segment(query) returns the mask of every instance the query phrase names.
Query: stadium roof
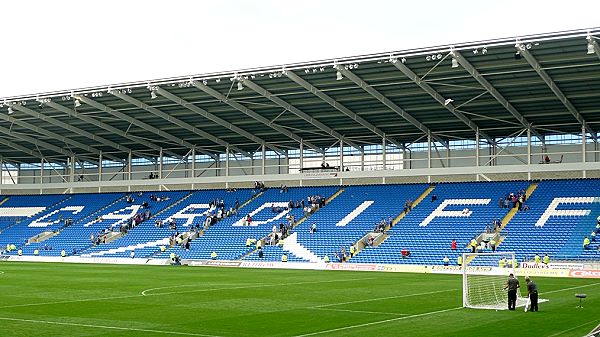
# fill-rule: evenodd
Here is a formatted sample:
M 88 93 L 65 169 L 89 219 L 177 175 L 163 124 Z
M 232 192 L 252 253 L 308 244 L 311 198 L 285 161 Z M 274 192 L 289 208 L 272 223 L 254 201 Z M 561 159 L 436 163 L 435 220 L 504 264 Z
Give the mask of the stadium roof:
M 135 157 L 156 157 L 162 147 L 165 155 L 184 156 L 194 147 L 198 154 L 223 153 L 228 146 L 231 152 L 250 154 L 260 150 L 263 143 L 267 149 L 280 152 L 298 148 L 301 139 L 305 148 L 323 149 L 343 140 L 345 145 L 357 147 L 382 143 L 382 138 L 399 147 L 426 140 L 429 133 L 434 141 L 444 144 L 449 140 L 474 139 L 477 129 L 482 140 L 493 140 L 521 133 L 531 124 L 533 136 L 542 137 L 547 134 L 580 133 L 583 125 L 594 138 L 600 129 L 600 28 L 465 43 L 286 65 L 63 91 L 2 99 L 0 103 L 0 154 L 3 158 L 20 162 L 38 162 L 41 157 L 63 161 L 70 155 L 93 161 L 102 152 L 105 159 L 126 159 L 130 149 Z

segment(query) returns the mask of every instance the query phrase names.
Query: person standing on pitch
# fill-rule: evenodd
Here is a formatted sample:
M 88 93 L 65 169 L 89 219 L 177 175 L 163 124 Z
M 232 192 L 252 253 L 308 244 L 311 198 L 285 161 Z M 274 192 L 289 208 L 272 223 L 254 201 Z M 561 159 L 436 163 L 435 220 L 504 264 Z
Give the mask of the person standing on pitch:
M 508 290 L 508 309 L 511 310 L 515 310 L 517 295 L 517 291 L 519 287 L 520 289 L 519 280 L 514 277 L 513 273 L 510 273 L 506 284 L 504 288 L 506 290 Z
M 529 276 L 528 275 L 525 279 L 525 280 L 527 284 L 528 293 L 530 304 L 530 311 L 538 311 L 538 294 L 537 285 L 531 280 Z

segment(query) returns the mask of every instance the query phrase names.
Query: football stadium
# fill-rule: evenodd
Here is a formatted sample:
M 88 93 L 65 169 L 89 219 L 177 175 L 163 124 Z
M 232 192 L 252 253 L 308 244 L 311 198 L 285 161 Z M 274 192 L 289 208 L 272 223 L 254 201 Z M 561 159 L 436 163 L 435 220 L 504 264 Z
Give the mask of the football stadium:
M 523 336 L 600 336 L 600 27 L 433 46 L 305 62 L 0 98 L 0 332 L 6 336 Z

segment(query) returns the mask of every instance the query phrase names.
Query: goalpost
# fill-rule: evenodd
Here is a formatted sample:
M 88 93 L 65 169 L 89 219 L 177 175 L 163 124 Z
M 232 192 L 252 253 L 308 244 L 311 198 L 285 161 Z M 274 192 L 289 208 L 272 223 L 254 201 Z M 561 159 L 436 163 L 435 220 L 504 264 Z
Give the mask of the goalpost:
M 525 306 L 528 298 L 521 296 L 521 289 L 527 289 L 524 278 L 519 279 L 515 272 L 515 266 L 513 264 L 516 255 L 512 252 L 496 252 L 494 253 L 467 253 L 463 254 L 463 264 L 462 268 L 463 278 L 463 307 L 482 309 L 488 309 L 503 310 L 508 309 L 508 293 L 504 288 L 511 272 L 519 281 L 521 288 L 517 290 L 517 299 L 516 306 L 521 307 Z

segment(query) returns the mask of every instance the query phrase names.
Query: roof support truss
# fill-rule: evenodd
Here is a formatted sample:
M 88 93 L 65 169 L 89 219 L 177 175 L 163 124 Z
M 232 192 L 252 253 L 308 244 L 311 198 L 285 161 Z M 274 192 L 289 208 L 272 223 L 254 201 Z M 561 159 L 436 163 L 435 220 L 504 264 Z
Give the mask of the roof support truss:
M 84 115 L 64 106 L 54 102 L 47 102 L 46 105 L 56 110 L 64 113 L 71 117 L 73 117 L 100 128 L 110 132 L 121 137 L 130 139 L 135 142 L 150 149 L 157 151 L 160 151 L 160 147 L 150 142 L 140 139 L 137 137 L 133 137 L 125 132 L 110 125 L 103 122 L 97 120 L 91 117 Z M 175 153 L 169 155 L 177 156 Z
M 0 132 L 15 138 L 30 143 L 36 147 L 41 147 L 55 152 L 62 155 L 69 157 L 75 154 L 62 148 L 30 136 L 14 132 L 13 130 L 0 126 Z
M 532 132 L 543 144 L 544 140 L 543 136 L 536 131 L 522 114 L 486 79 L 479 72 L 469 61 L 465 59 L 459 51 L 454 50 L 450 53 L 462 67 L 484 88 L 507 110 L 526 128 L 530 128 Z
M 305 89 L 318 97 L 348 117 L 354 120 L 361 125 L 382 138 L 386 138 L 385 133 L 380 129 L 332 98 L 290 70 L 285 70 L 284 75 Z M 387 140 L 399 148 L 404 150 L 404 145 L 397 141 L 388 137 Z
M 449 147 L 448 142 L 433 134 L 428 127 L 421 123 L 378 91 L 366 83 L 366 82 L 343 66 L 337 64 L 333 67 L 349 79 L 376 99 L 417 128 L 425 134 L 431 134 L 432 138 L 446 147 Z
M 532 67 L 547 85 L 555 95 L 567 109 L 576 119 L 591 135 L 594 140 L 597 140 L 597 137 L 593 130 L 587 124 L 583 117 L 571 102 L 542 67 L 538 61 L 522 43 L 517 43 L 515 46 L 520 53 Z
M 135 106 L 176 125 L 193 133 L 225 147 L 230 146 L 230 148 L 241 153 L 246 153 L 215 136 L 197 128 L 179 119 L 161 111 L 117 90 L 110 90 L 109 93 Z M 196 149 L 200 152 L 211 156 L 215 155 L 196 146 Z
M 28 129 L 41 135 L 46 135 L 50 137 L 63 142 L 66 144 L 79 148 L 88 152 L 96 155 L 100 155 L 101 151 L 88 145 L 79 142 L 59 134 L 50 131 L 36 126 L 27 122 L 22 121 L 16 118 L 0 115 L 0 119 L 16 124 Z M 27 108 L 14 103 L 13 108 L 28 114 L 32 114 L 30 113 L 42 115 L 32 110 Z M 75 132 L 80 132 L 84 133 L 86 131 L 66 125 L 66 129 L 70 131 Z M 121 160 L 114 156 L 106 154 L 106 157 L 113 160 Z M 77 130 L 69 130 L 72 128 Z M 50 123 L 47 119 L 45 121 Z
M 137 119 L 131 117 L 127 115 L 109 107 L 103 104 L 97 102 L 84 96 L 76 96 L 76 98 L 85 103 L 109 114 L 115 117 L 123 120 L 140 127 L 145 130 L 156 135 L 174 143 L 180 145 L 187 147 L 189 149 L 194 148 L 194 145 L 186 141 L 172 135 L 164 131 L 160 130 Z M 181 158 L 181 156 L 176 156 L 177 158 Z
M 226 104 L 269 127 L 290 138 L 298 142 L 298 143 L 302 142 L 316 151 L 322 153 L 320 148 L 305 140 L 303 141 L 301 137 L 290 131 L 278 125 L 243 105 L 233 100 L 227 98 L 226 96 L 204 84 L 194 80 L 192 83 L 195 87 L 213 97 Z
M 433 98 L 441 105 L 471 129 L 476 132 L 478 132 L 482 136 L 490 143 L 494 143 L 493 138 L 484 133 L 478 126 L 455 107 L 451 102 L 446 101 L 446 98 L 444 97 L 434 89 L 403 63 L 398 61 L 397 58 L 391 61 L 393 65 Z
M 362 148 L 353 142 L 321 122 L 280 98 L 274 95 L 265 89 L 250 80 L 241 77 L 238 80 L 251 89 L 283 108 L 291 112 L 302 119 L 316 127 L 322 131 L 327 133 L 332 136 L 337 140 L 343 140 L 347 144 L 362 152 Z
M 156 93 L 202 116 L 207 119 L 212 121 L 254 142 L 258 144 L 266 146 L 277 152 L 284 152 L 280 148 L 274 145 L 268 143 L 264 140 L 230 123 L 187 101 L 159 87 L 156 87 Z

